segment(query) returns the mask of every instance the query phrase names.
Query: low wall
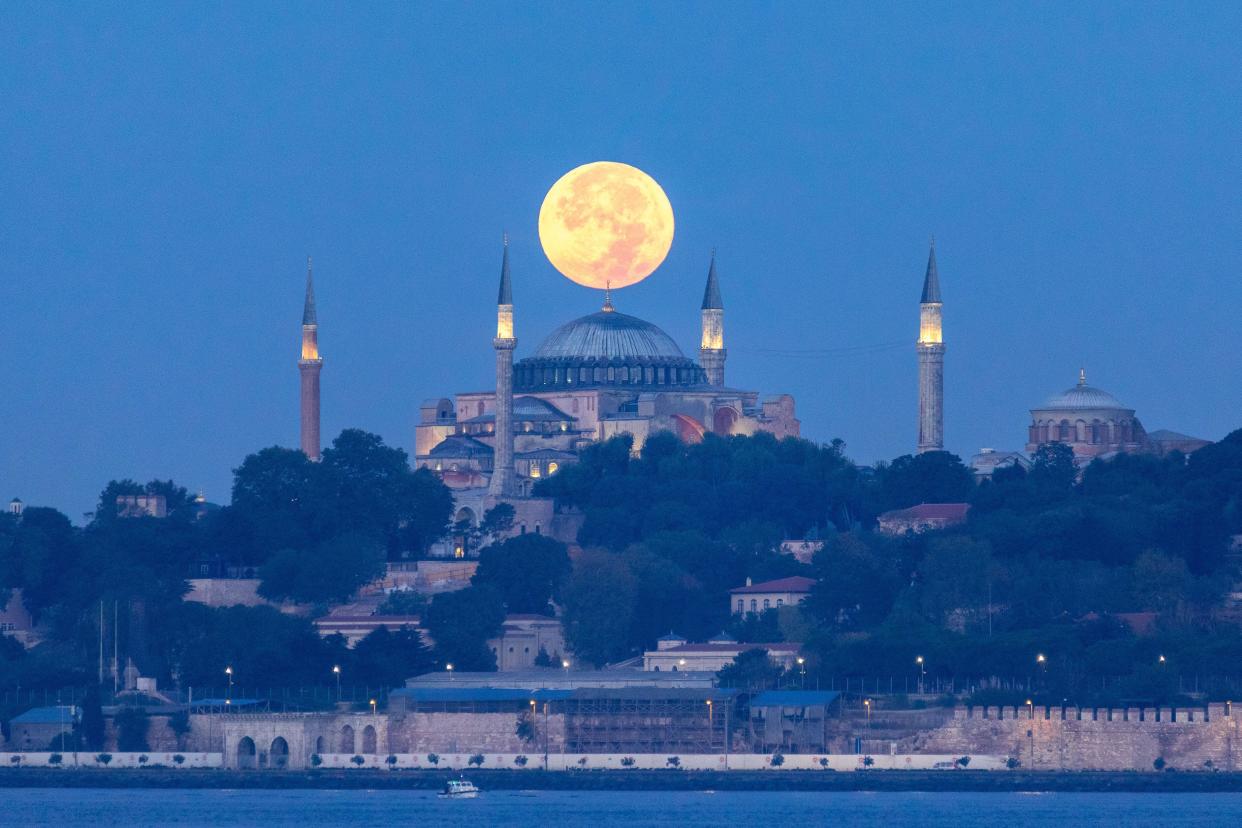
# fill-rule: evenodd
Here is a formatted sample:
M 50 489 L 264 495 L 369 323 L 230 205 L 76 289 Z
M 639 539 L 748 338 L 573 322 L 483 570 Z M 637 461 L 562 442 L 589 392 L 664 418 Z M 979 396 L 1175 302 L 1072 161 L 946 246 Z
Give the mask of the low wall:
M 222 758 L 220 753 L 124 752 L 105 753 L 68 751 L 63 753 L 40 752 L 22 753 L 0 753 L 0 768 L 43 767 L 68 767 L 110 769 L 117 768 L 189 768 L 222 768 Z M 108 756 L 108 762 L 99 761 L 99 756 Z M 57 763 L 50 760 L 57 756 L 61 757 Z M 175 760 L 179 756 L 183 759 L 180 763 Z

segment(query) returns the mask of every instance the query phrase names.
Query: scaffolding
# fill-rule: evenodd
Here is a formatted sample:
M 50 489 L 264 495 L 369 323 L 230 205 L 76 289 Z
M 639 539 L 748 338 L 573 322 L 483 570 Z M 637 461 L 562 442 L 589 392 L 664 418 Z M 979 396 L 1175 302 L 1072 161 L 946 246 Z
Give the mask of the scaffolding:
M 554 704 L 565 720 L 565 750 L 570 753 L 594 754 L 605 753 L 632 753 L 707 754 L 727 752 L 730 748 L 729 730 L 735 717 L 733 707 L 736 691 L 715 689 L 705 690 L 674 688 L 619 688 L 615 689 L 582 689 L 573 692 L 570 697 Z

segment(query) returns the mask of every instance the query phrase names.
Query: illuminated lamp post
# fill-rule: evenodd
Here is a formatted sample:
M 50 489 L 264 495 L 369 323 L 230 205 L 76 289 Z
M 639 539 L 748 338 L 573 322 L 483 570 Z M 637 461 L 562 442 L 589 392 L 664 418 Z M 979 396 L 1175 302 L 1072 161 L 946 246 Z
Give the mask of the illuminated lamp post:
M 454 667 L 452 663 L 447 663 L 445 666 L 447 673 L 448 671 L 449 679 L 451 682 L 453 679 L 452 674 Z
M 341 683 L 341 669 L 339 665 L 333 665 L 332 672 L 334 673 L 336 681 L 338 693 L 338 703 L 342 700 Z
M 369 702 L 371 709 L 371 714 L 375 715 L 377 711 L 377 700 L 373 698 Z
M 801 656 L 797 658 L 797 664 L 799 665 L 800 679 L 800 688 L 804 690 L 805 688 L 805 677 L 806 673 L 805 666 L 805 658 Z
M 919 668 L 920 672 L 918 691 L 920 695 L 924 695 L 924 681 L 926 672 L 925 667 L 925 659 L 921 655 L 916 657 L 915 661 Z
M 227 677 L 228 684 L 226 694 L 226 705 L 231 704 L 231 697 L 233 682 L 233 670 L 231 666 L 226 666 L 225 672 Z
M 1029 745 L 1029 759 L 1031 764 L 1031 768 L 1034 769 L 1033 728 L 1034 715 L 1033 710 L 1033 700 L 1029 699 L 1025 702 L 1028 709 L 1028 718 L 1029 724 L 1027 733 Z
M 571 664 L 570 660 L 562 660 L 562 666 L 567 676 L 569 671 Z

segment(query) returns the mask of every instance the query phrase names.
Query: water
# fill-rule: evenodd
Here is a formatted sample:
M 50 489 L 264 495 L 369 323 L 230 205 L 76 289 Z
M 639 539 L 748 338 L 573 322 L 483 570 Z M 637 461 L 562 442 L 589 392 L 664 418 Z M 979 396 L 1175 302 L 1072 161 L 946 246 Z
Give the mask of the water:
M 952 828 L 1031 826 L 1128 828 L 1237 825 L 1242 818 L 1242 794 L 923 793 L 811 792 L 586 792 L 571 791 L 485 792 L 476 800 L 443 801 L 430 791 L 91 789 L 0 789 L 0 825 L 159 825 L 196 826 L 220 825 L 305 826 L 309 825 L 394 826 L 557 826 L 667 825 L 694 826 L 811 825 Z

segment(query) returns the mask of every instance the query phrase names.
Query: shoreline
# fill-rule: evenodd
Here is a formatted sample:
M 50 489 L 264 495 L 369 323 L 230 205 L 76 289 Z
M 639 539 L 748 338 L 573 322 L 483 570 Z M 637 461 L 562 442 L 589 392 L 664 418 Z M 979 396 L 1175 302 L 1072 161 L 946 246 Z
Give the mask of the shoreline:
M 441 771 L 240 771 L 145 768 L 130 770 L 58 769 L 24 768 L 0 770 L 0 788 L 101 788 L 438 790 L 449 779 L 467 776 L 484 791 L 549 790 L 594 791 L 680 791 L 933 792 L 1198 793 L 1242 793 L 1242 772 L 1125 772 L 919 771 L 791 772 L 636 770 L 619 772 L 579 771 L 549 773 L 507 770 Z

